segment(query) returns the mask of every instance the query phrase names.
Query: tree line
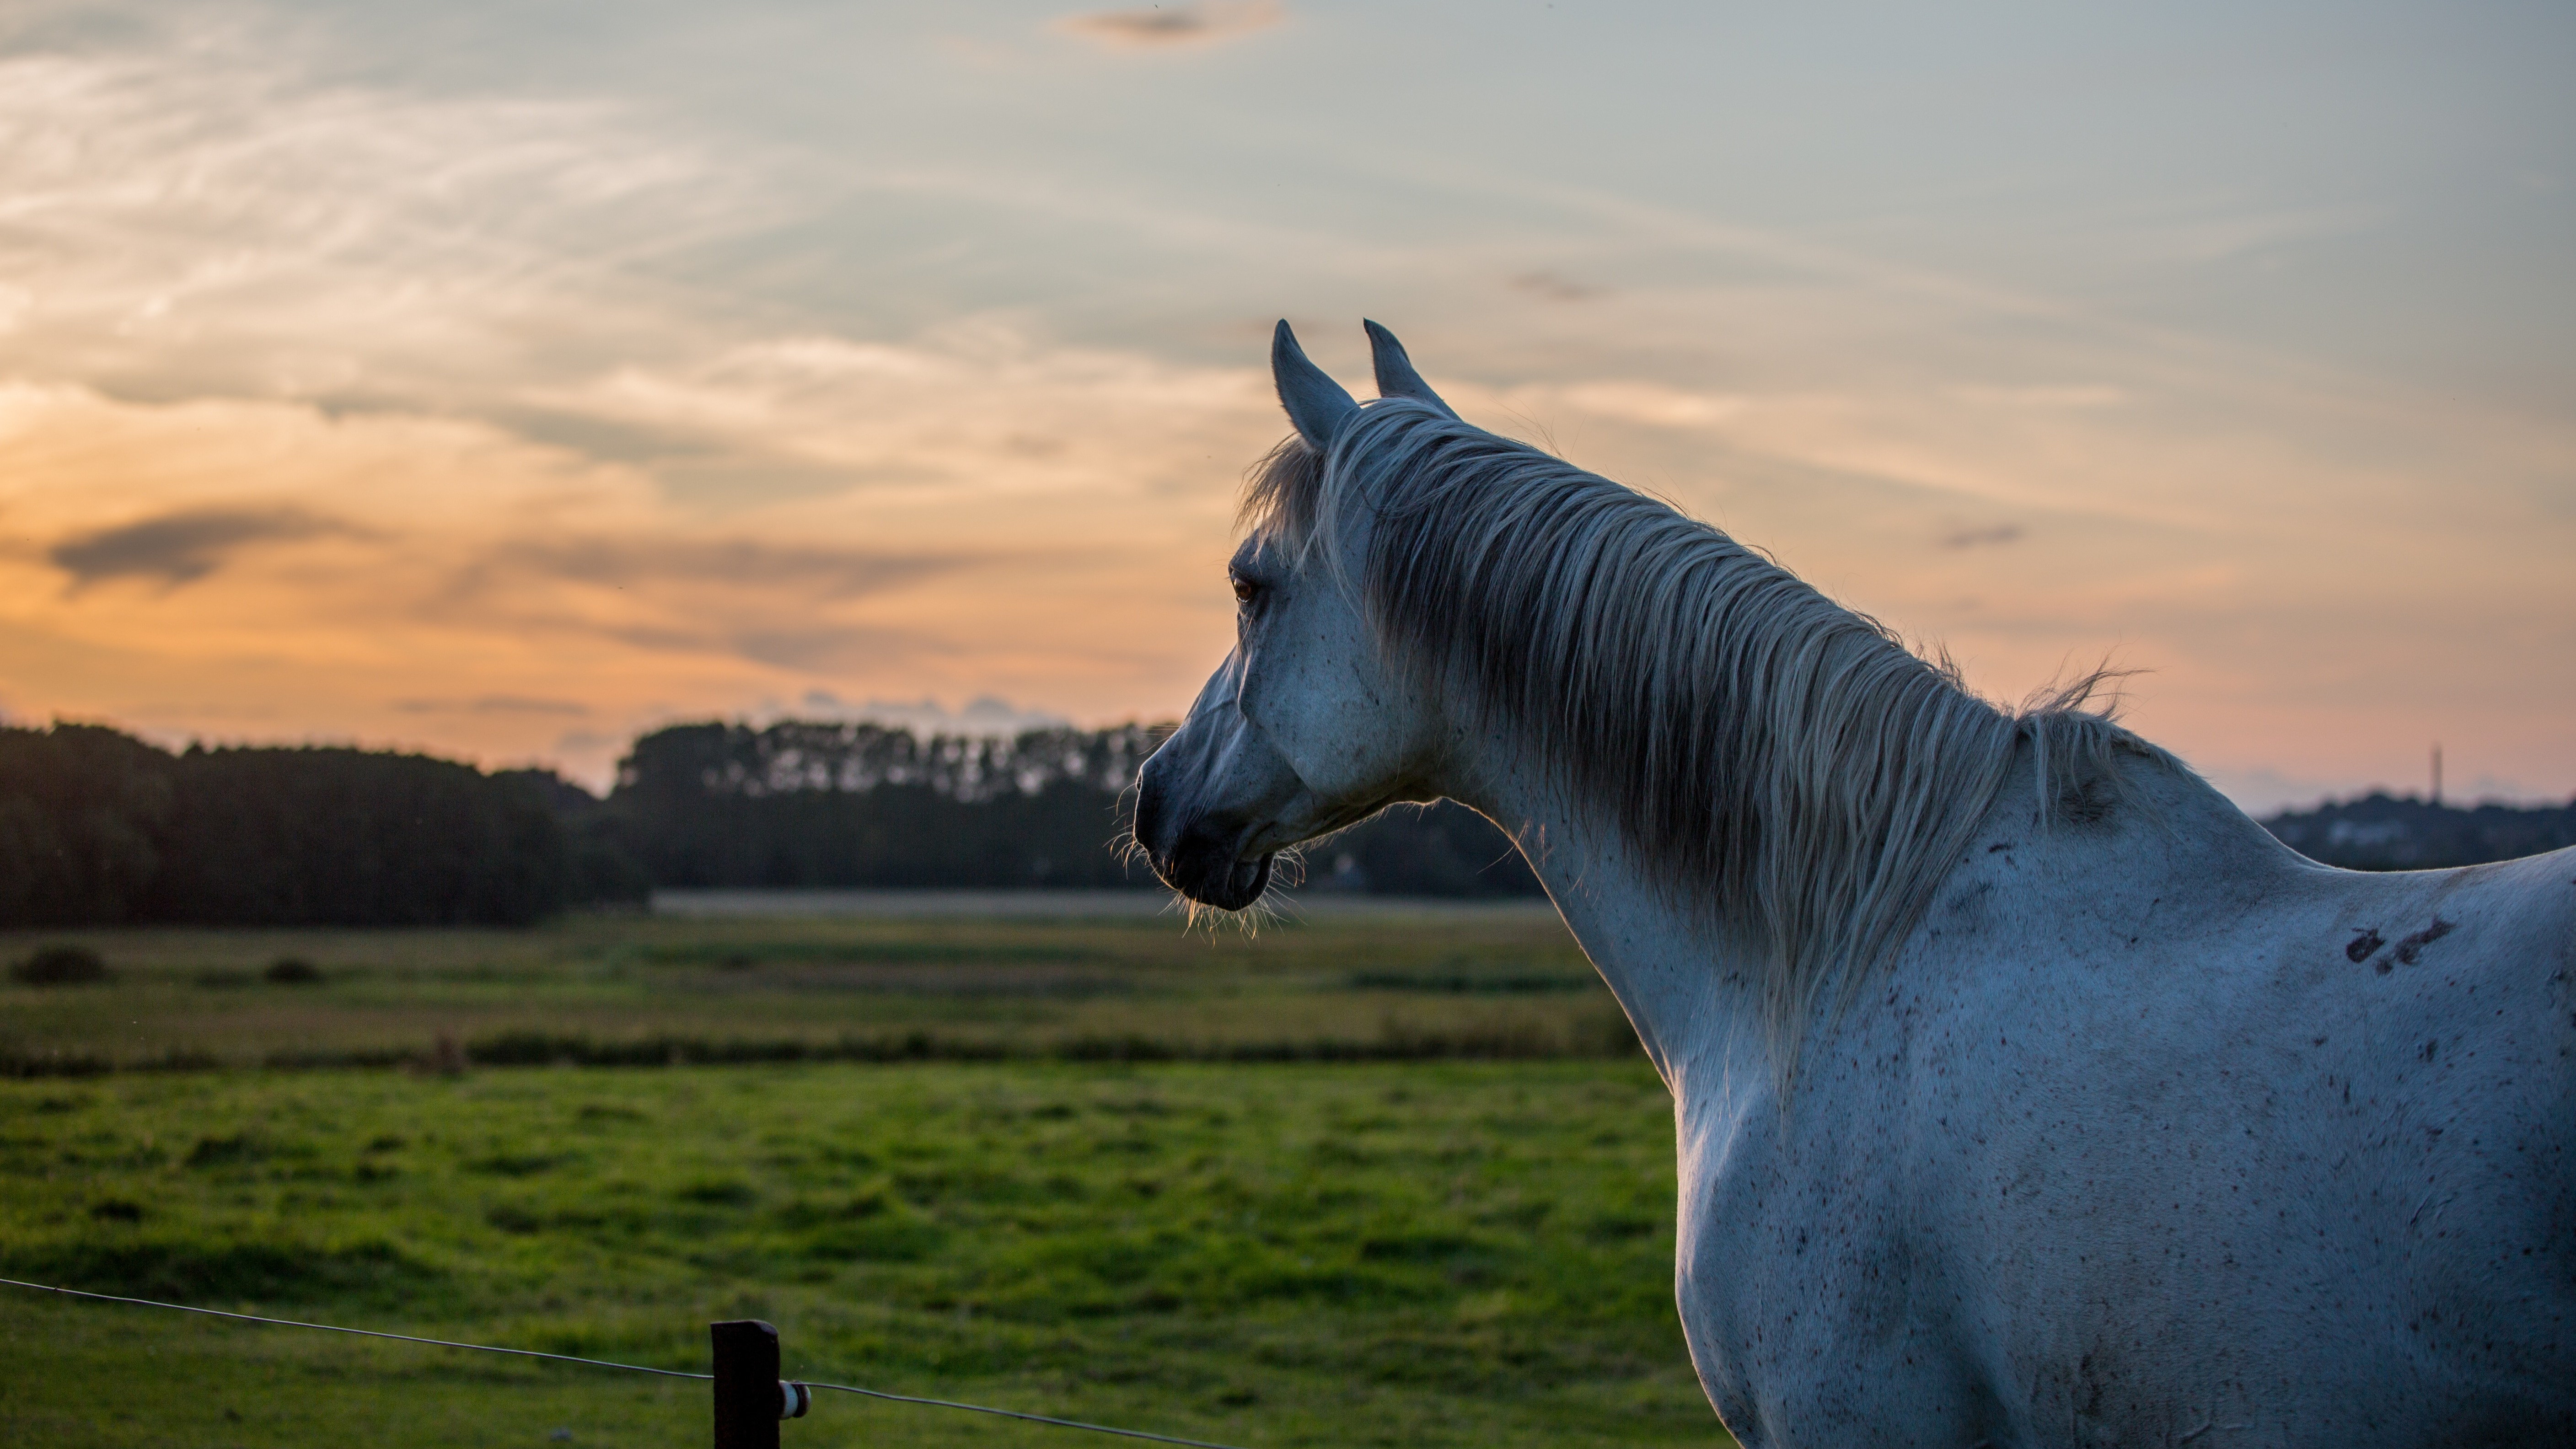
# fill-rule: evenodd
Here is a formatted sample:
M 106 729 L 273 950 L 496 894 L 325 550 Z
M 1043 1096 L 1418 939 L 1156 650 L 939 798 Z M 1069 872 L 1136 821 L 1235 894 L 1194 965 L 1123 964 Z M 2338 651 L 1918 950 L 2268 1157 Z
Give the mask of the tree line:
M 126 924 L 390 925 L 526 924 L 563 909 L 572 896 L 565 831 L 539 794 L 520 781 L 429 757 L 334 748 L 189 749 L 175 754 L 102 726 L 59 724 L 47 729 L 0 727 L 0 925 L 23 926 Z
M 674 726 L 637 739 L 608 798 L 579 826 L 611 835 L 657 887 L 1148 888 L 1156 885 L 1146 865 L 1122 849 L 1137 773 L 1171 727 L 1130 724 L 1092 732 L 1059 727 L 1006 738 L 928 737 L 874 724 L 784 721 L 763 727 L 716 723 Z M 1314 889 L 1455 897 L 1536 895 L 1540 886 L 1505 836 L 1471 810 L 1444 805 L 1389 812 L 1314 849 L 1310 879 Z
M 2453 867 L 2539 854 L 2576 844 L 2576 800 L 2563 807 L 2516 807 L 2489 803 L 2466 807 L 2377 792 L 2348 802 L 2330 802 L 2304 812 L 2281 812 L 2263 823 L 2282 842 L 2320 862 L 2360 870 L 2402 870 Z
M 1120 849 L 1135 774 L 1169 727 L 1040 730 L 1007 739 L 930 736 L 870 724 L 785 721 L 761 727 L 722 723 L 675 725 L 636 739 L 605 799 L 547 770 L 498 771 L 412 754 L 309 747 L 164 750 L 104 726 L 0 727 L 0 927 L 122 924 L 357 925 L 526 924 L 574 907 L 641 904 L 655 887 L 1153 888 L 1151 872 Z M 1539 886 L 1509 842 L 1472 811 L 1442 806 L 1390 812 L 1319 849 L 1314 889 L 1415 895 L 1535 895 Z

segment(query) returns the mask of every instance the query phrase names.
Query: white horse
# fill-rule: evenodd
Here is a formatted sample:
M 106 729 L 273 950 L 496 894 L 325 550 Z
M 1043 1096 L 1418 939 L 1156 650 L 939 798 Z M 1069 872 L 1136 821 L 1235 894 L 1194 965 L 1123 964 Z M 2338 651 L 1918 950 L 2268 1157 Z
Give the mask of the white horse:
M 1405 800 L 1460 799 L 1511 832 L 1628 1014 L 1675 1100 L 1679 1167 L 1677 1299 L 1700 1380 L 1727 1427 L 1747 1446 L 2576 1444 L 2576 851 L 2461 870 L 2368 876 L 2320 867 L 2289 852 L 2170 756 L 2085 708 L 2087 688 L 2009 713 L 1717 530 L 1564 462 L 1461 422 L 1372 323 L 1379 399 L 1362 405 L 1311 364 L 1281 323 L 1273 370 L 1295 432 L 1254 474 L 1233 573 L 1239 642 L 1143 775 L 1134 830 L 1164 881 L 1198 902 L 1238 910 L 1263 895 L 1275 853 Z

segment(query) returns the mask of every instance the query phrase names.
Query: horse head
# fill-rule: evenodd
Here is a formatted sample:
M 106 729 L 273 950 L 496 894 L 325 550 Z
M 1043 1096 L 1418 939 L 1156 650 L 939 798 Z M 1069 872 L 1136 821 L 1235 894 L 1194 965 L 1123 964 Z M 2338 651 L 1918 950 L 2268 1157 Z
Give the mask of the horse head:
M 1195 901 L 1229 910 L 1249 907 L 1267 890 L 1277 852 L 1357 822 L 1393 802 L 1437 798 L 1431 783 L 1443 734 L 1437 711 L 1418 685 L 1388 660 L 1350 574 L 1332 561 L 1364 557 L 1369 509 L 1326 509 L 1310 528 L 1255 527 L 1228 564 L 1238 607 L 1236 644 L 1199 694 L 1182 726 L 1148 761 L 1141 773 L 1133 834 L 1163 882 Z M 1303 477 L 1307 494 L 1364 406 L 1306 357 L 1285 320 L 1276 329 L 1272 358 L 1277 391 L 1296 432 L 1263 465 L 1270 478 Z M 1455 417 L 1420 377 L 1393 335 L 1368 322 L 1381 401 L 1399 399 Z

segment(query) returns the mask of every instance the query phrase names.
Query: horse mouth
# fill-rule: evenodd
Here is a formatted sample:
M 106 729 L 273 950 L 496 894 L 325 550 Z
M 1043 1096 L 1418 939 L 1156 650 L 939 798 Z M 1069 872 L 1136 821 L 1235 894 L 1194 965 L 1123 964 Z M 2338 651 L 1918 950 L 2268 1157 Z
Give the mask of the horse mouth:
M 1254 859 L 1211 857 L 1196 870 L 1164 873 L 1165 883 L 1194 902 L 1223 910 L 1238 911 L 1250 907 L 1263 896 L 1271 878 L 1274 856 L 1266 854 Z

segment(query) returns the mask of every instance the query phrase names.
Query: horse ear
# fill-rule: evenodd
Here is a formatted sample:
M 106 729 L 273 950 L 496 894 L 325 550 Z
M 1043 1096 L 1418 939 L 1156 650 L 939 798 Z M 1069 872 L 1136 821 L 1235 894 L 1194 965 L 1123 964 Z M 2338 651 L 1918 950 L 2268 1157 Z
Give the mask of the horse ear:
M 1281 402 L 1297 430 L 1316 451 L 1326 451 L 1340 428 L 1358 413 L 1359 405 L 1348 392 L 1309 360 L 1298 343 L 1288 322 L 1282 319 L 1275 330 L 1273 352 L 1274 380 Z
M 1402 345 L 1389 330 L 1373 321 L 1364 321 L 1364 327 L 1371 342 L 1377 387 L 1381 397 L 1404 397 L 1427 403 L 1453 418 L 1458 416 L 1431 388 L 1414 367 Z

